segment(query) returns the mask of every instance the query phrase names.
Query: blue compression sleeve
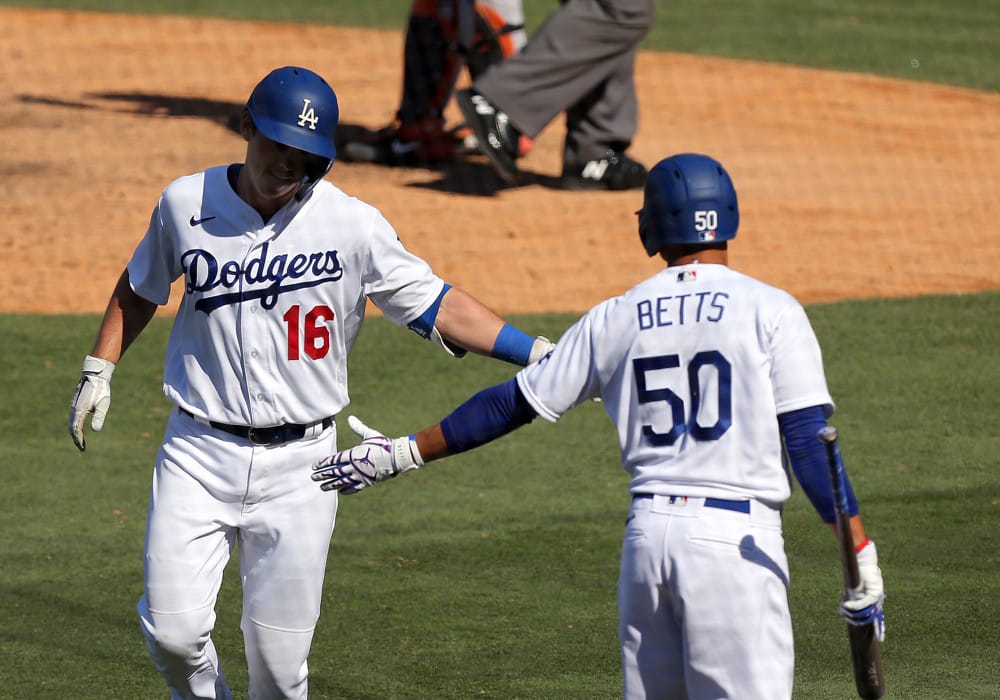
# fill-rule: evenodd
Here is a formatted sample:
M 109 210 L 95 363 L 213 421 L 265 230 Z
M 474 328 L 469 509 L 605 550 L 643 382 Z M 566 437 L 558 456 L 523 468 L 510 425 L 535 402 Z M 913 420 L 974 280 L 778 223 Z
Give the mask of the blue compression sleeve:
M 423 314 L 406 325 L 407 327 L 425 339 L 430 337 L 434 326 L 441 302 L 444 296 L 452 286 L 445 283 L 443 289 L 428 309 L 423 312 Z
M 525 399 L 517 384 L 516 379 L 512 378 L 506 382 L 478 392 L 441 421 L 441 429 L 449 450 L 453 454 L 469 450 L 491 441 L 532 421 L 538 415 Z
M 823 443 L 816 437 L 819 430 L 827 424 L 822 406 L 815 406 L 778 415 L 779 427 L 785 442 L 786 451 L 794 473 L 811 503 L 825 523 L 834 523 L 836 519 L 830 475 Z M 853 516 L 858 513 L 858 505 L 850 482 L 845 473 L 845 479 L 849 514 Z
M 527 365 L 535 339 L 509 324 L 505 323 L 498 334 L 491 352 L 492 357 L 510 362 L 522 366 Z

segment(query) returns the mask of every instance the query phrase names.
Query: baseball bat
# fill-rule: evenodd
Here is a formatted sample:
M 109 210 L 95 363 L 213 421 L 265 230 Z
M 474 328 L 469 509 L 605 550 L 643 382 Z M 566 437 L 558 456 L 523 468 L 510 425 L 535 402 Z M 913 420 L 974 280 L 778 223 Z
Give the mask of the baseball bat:
M 850 515 L 848 511 L 845 473 L 839 446 L 837 429 L 832 426 L 826 426 L 818 431 L 817 438 L 824 444 L 833 488 L 834 501 L 844 577 L 845 596 L 861 584 L 857 560 L 857 555 L 850 528 Z M 882 698 L 885 692 L 885 683 L 879 645 L 874 623 L 865 626 L 847 625 L 849 642 L 856 687 L 859 696 L 867 700 Z

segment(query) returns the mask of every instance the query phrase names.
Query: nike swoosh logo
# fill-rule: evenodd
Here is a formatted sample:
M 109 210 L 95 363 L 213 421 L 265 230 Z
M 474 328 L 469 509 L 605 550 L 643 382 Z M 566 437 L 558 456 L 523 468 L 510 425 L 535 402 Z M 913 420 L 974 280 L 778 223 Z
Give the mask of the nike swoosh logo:
M 197 220 L 193 214 L 189 222 L 190 226 L 194 227 L 216 218 L 215 216 L 210 216 L 198 219 Z
M 393 154 L 397 156 L 402 156 L 415 151 L 419 148 L 419 143 L 415 142 L 402 142 L 395 138 L 390 144 L 390 148 Z

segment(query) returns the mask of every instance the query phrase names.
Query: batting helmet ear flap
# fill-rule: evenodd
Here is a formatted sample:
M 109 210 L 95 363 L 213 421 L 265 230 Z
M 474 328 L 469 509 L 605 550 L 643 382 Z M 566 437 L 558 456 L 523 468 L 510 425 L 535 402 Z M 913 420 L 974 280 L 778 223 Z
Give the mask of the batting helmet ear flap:
M 649 218 L 646 213 L 644 208 L 636 211 L 639 237 L 642 244 L 648 255 L 652 257 L 657 253 L 661 246 L 651 251 L 651 246 L 657 245 L 651 232 L 651 224 Z

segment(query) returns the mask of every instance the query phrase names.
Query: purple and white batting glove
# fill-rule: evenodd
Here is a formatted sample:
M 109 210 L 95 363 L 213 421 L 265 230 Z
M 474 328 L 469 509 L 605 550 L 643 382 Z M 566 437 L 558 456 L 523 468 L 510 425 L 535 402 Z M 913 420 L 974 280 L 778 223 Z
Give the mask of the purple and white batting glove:
M 320 484 L 320 488 L 325 491 L 335 490 L 345 495 L 352 495 L 373 484 L 392 478 L 404 472 L 419 468 L 424 462 L 412 436 L 391 439 L 367 426 L 354 416 L 348 416 L 348 426 L 363 439 L 359 445 L 339 452 L 316 463 L 313 467 L 312 479 Z
M 857 555 L 860 584 L 858 588 L 848 593 L 840 604 L 840 613 L 850 625 L 862 626 L 874 624 L 876 636 L 880 642 L 884 641 L 885 627 L 883 604 L 885 597 L 882 575 L 878 564 L 877 553 L 874 543 L 870 539 Z
M 87 447 L 84 435 L 84 423 L 88 415 L 92 414 L 91 427 L 93 431 L 98 432 L 102 430 L 110 404 L 111 396 L 110 382 L 116 365 L 109 361 L 89 355 L 87 355 L 82 366 L 82 375 L 71 402 L 68 424 L 69 431 L 75 445 L 83 452 Z

